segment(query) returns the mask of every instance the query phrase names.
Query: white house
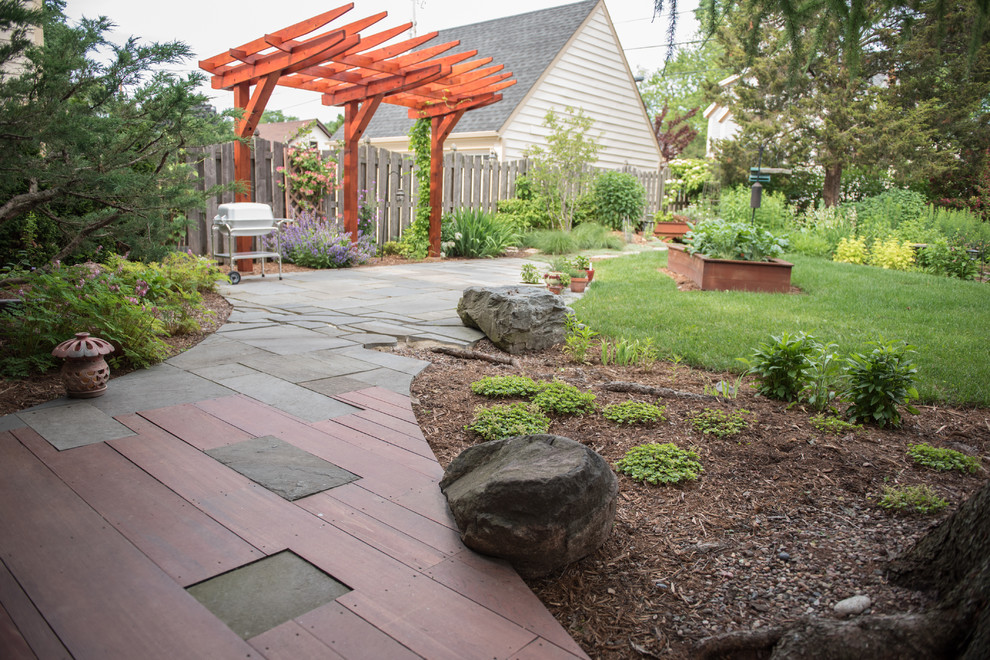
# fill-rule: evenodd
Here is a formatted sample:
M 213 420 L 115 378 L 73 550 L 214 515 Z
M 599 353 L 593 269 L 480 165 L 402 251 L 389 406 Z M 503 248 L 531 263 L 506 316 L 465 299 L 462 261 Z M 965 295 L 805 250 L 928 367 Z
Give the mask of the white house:
M 315 147 L 322 151 L 330 150 L 336 146 L 336 142 L 328 128 L 317 119 L 311 119 L 274 123 L 263 123 L 258 125 L 255 135 L 271 142 L 279 142 L 289 145 Z
M 740 131 L 740 127 L 733 119 L 731 108 L 716 102 L 707 107 L 702 116 L 708 120 L 708 130 L 706 148 L 706 156 L 713 157 L 713 141 L 732 138 Z M 741 74 L 735 74 L 717 83 L 723 89 L 731 86 L 741 79 Z
M 587 0 L 577 3 L 440 31 L 431 45 L 461 39 L 461 49 L 471 48 L 505 66 L 504 71 L 511 71 L 518 83 L 502 91 L 503 99 L 498 103 L 466 113 L 446 140 L 445 149 L 473 155 L 489 155 L 502 160 L 520 159 L 532 145 L 545 145 L 549 131 L 542 125 L 549 109 L 581 108 L 594 122 L 591 132 L 602 146 L 596 166 L 615 170 L 626 165 L 656 171 L 662 160 L 651 123 L 605 5 L 602 0 Z M 395 151 L 408 153 L 408 132 L 412 122 L 404 107 L 381 104 L 364 135 L 373 145 Z

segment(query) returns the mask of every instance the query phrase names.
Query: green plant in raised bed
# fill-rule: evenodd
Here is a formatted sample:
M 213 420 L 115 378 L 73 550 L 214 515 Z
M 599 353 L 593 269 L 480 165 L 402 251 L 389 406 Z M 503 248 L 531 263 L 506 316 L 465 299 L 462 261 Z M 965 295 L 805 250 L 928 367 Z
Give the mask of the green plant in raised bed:
M 964 472 L 974 473 L 980 470 L 980 459 L 949 448 L 937 448 L 925 443 L 918 444 L 910 445 L 907 452 L 914 462 L 925 467 L 941 471 L 958 470 Z
M 529 397 L 540 391 L 541 386 L 531 378 L 525 376 L 511 375 L 503 376 L 487 376 L 477 381 L 472 382 L 470 386 L 472 391 L 476 394 L 492 398 L 507 397 Z
M 471 423 L 464 427 L 468 430 L 473 431 L 488 441 L 517 436 L 546 433 L 549 428 L 550 420 L 537 407 L 524 403 L 516 403 L 508 405 L 499 404 L 488 407 L 479 406 L 475 410 L 475 416 Z
M 842 435 L 846 433 L 860 431 L 863 427 L 859 424 L 852 424 L 836 417 L 828 416 L 821 414 L 816 414 L 810 418 L 810 422 L 813 427 L 821 432 L 833 435 Z
M 696 480 L 703 469 L 695 452 L 681 449 L 672 443 L 651 443 L 632 448 L 615 464 L 616 470 L 629 476 L 636 481 L 644 481 L 653 485 L 666 484 L 676 484 L 686 481 Z
M 882 496 L 878 503 L 880 507 L 897 512 L 914 512 L 922 514 L 932 514 L 943 510 L 949 503 L 942 498 L 930 487 L 926 485 L 895 487 L 884 485 Z
M 626 401 L 624 402 L 605 406 L 602 413 L 606 419 L 621 424 L 645 424 L 666 421 L 666 407 L 639 401 Z
M 595 395 L 591 392 L 582 392 L 575 386 L 559 381 L 544 384 L 541 390 L 532 400 L 534 404 L 546 413 L 577 415 L 592 412 L 595 408 Z
M 749 428 L 749 422 L 745 416 L 753 414 L 746 410 L 740 410 L 732 413 L 728 413 L 719 409 L 705 408 L 689 416 L 695 430 L 707 435 L 714 435 L 721 438 L 736 435 Z

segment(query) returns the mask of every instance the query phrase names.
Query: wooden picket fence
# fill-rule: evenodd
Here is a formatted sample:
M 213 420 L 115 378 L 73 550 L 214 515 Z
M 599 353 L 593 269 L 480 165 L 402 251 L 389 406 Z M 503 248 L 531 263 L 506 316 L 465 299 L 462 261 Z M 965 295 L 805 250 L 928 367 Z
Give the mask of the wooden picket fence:
M 410 156 L 362 144 L 359 153 L 358 188 L 362 204 L 373 209 L 376 242 L 380 245 L 387 241 L 397 240 L 412 221 L 418 192 Z M 443 213 L 463 208 L 495 212 L 498 201 L 514 197 L 516 179 L 529 171 L 532 162 L 523 160 L 501 162 L 485 156 L 472 156 L 453 152 L 445 155 L 444 170 Z M 285 177 L 277 168 L 286 166 L 285 145 L 254 138 L 252 152 L 252 181 L 253 201 L 271 204 L 275 217 L 297 218 L 301 211 L 284 189 Z M 234 143 L 225 143 L 194 152 L 189 156 L 196 170 L 200 191 L 218 184 L 234 183 Z M 195 254 L 210 254 L 212 247 L 212 223 L 220 204 L 234 202 L 234 192 L 228 192 L 208 200 L 206 207 L 189 213 L 191 223 L 186 236 L 187 245 Z M 666 172 L 640 170 L 626 166 L 622 171 L 635 175 L 647 190 L 647 215 L 651 217 L 660 208 Z M 323 200 L 320 213 L 339 222 L 342 212 L 341 190 L 337 190 Z M 330 154 L 340 163 L 341 153 L 335 152 Z

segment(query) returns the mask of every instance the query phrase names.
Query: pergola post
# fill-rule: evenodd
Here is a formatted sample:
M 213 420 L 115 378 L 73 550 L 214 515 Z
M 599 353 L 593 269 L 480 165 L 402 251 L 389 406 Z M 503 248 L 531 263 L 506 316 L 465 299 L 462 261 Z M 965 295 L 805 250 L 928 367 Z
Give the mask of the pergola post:
M 441 257 L 441 238 L 443 177 L 443 148 L 445 140 L 466 111 L 462 109 L 446 115 L 432 117 L 431 124 L 430 194 L 429 257 Z
M 359 141 L 385 95 L 378 95 L 365 100 L 363 104 L 359 101 L 351 101 L 345 104 L 344 144 L 343 211 L 344 230 L 351 235 L 352 242 L 357 242 L 358 220 L 358 187 Z

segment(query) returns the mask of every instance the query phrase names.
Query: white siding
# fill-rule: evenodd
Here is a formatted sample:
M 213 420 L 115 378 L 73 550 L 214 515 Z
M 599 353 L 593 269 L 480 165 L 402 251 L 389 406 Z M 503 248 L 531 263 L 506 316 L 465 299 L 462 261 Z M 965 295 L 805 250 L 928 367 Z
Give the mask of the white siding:
M 659 167 L 661 157 L 648 117 L 604 6 L 600 4 L 512 115 L 502 130 L 504 159 L 522 158 L 526 149 L 535 144 L 544 145 L 548 131 L 542 125 L 548 109 L 580 108 L 595 121 L 590 132 L 602 145 L 597 166 L 612 169 L 628 165 L 642 169 L 655 169 Z

